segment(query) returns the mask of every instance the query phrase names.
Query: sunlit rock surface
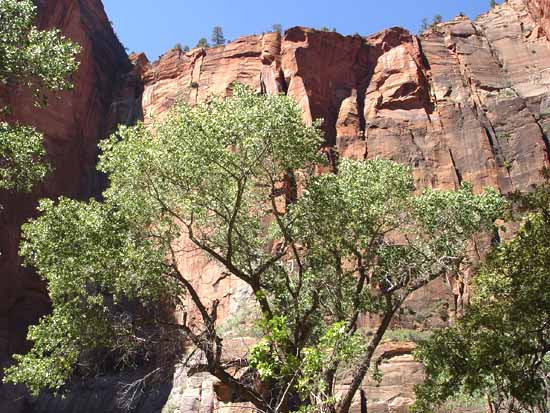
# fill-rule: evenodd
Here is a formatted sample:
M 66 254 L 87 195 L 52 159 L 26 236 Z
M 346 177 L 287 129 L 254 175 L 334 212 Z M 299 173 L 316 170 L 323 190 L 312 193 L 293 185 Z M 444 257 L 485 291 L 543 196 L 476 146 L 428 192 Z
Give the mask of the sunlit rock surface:
M 550 0 L 510 0 L 474 20 L 459 16 L 450 22 L 439 24 L 417 38 L 401 28 L 392 28 L 367 37 L 346 36 L 299 27 L 289 29 L 282 38 L 276 32 L 242 37 L 224 46 L 189 51 L 171 50 L 151 64 L 144 54 L 131 54 L 129 61 L 109 24 L 99 0 L 64 1 L 42 0 L 40 24 L 44 27 L 56 26 L 84 47 L 81 67 L 75 77 L 75 89 L 36 115 L 27 95 L 13 92 L 16 119 L 34 124 L 46 133 L 48 151 L 57 171 L 31 196 L 0 194 L 1 202 L 7 206 L 0 217 L 0 351 L 5 355 L 24 348 L 22 339 L 26 326 L 49 308 L 44 287 L 29 270 L 20 270 L 17 249 L 20 223 L 32 215 L 37 197 L 64 194 L 82 199 L 99 193 L 103 183 L 94 170 L 98 142 L 118 123 L 131 123 L 142 118 L 147 124 L 165 115 L 174 102 L 198 103 L 216 95 L 228 95 L 234 82 L 246 83 L 259 92 L 288 94 L 301 106 L 306 123 L 322 118 L 327 145 L 336 147 L 338 157 L 358 159 L 386 158 L 411 165 L 417 187 L 457 188 L 464 181 L 472 182 L 477 192 L 490 185 L 506 193 L 540 182 L 538 171 L 548 165 L 550 121 Z M 372 412 L 405 412 L 412 401 L 414 384 L 422 380 L 422 370 L 410 354 L 413 343 L 395 342 L 382 345 L 384 378 L 379 387 L 367 378 L 352 411 L 359 413 L 364 402 Z M 160 389 L 161 395 L 147 394 L 138 412 L 245 412 L 247 407 L 231 401 L 220 384 L 205 376 L 187 377 L 183 366 L 167 373 L 168 387 Z M 397 317 L 393 327 L 421 331 L 448 325 L 468 301 L 468 272 L 455 279 L 434 281 L 425 289 L 414 294 Z M 187 254 L 178 258 L 181 271 L 190 276 L 205 301 L 220 299 L 221 322 L 239 326 L 239 310 L 251 301 L 247 288 L 233 277 L 220 280 L 220 268 L 197 254 Z M 20 400 L 16 411 L 56 412 L 117 411 L 112 384 L 121 378 L 108 378 L 79 388 L 69 403 L 45 397 L 24 406 Z M 226 343 L 232 351 L 244 351 L 251 341 L 236 338 Z M 482 254 L 490 239 L 477 240 L 474 254 Z M 364 316 L 362 322 L 365 327 L 377 321 Z M 338 386 L 345 386 L 345 376 Z

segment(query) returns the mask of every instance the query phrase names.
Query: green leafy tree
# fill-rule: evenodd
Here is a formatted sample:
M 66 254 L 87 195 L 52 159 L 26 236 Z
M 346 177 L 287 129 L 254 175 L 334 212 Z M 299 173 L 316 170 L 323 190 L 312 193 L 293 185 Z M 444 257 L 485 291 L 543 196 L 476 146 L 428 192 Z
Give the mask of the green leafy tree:
M 419 32 L 420 34 L 426 31 L 430 28 L 430 25 L 427 18 L 423 18 L 420 27 Z
M 272 25 L 272 31 L 275 32 L 279 33 L 281 36 L 283 33 L 283 29 L 282 25 L 277 23 Z
M 212 31 L 211 41 L 214 46 L 224 45 L 226 42 L 223 32 L 223 28 L 219 26 L 215 26 Z
M 490 0 L 490 9 L 492 9 L 498 5 L 497 1 L 495 0 Z
M 439 14 L 437 14 L 433 17 L 432 22 L 432 26 L 434 26 L 443 22 L 443 16 Z
M 301 245 L 308 245 L 312 254 L 308 256 L 308 272 L 313 274 L 309 290 L 312 297 L 304 302 L 323 303 L 318 315 L 335 323 L 343 323 L 345 336 L 339 342 L 358 339 L 365 345 L 353 347 L 355 354 L 336 350 L 332 360 L 326 358 L 326 351 L 319 351 L 318 342 L 307 354 L 319 354 L 321 368 L 313 378 L 313 384 L 319 376 L 325 379 L 313 387 L 313 393 L 323 397 L 310 395 L 310 399 L 319 400 L 313 411 L 333 411 L 331 404 L 335 403 L 337 412 L 348 412 L 355 394 L 372 365 L 374 353 L 396 313 L 409 295 L 442 274 L 457 271 L 459 265 L 465 261 L 465 244 L 480 228 L 488 228 L 500 206 L 500 197 L 492 190 L 481 196 L 473 196 L 471 186 L 466 185 L 456 192 L 427 189 L 417 196 L 413 194 L 412 178 L 407 168 L 388 161 L 376 160 L 364 162 L 342 161 L 338 174 L 324 175 L 313 179 L 305 196 L 299 200 L 293 212 L 301 217 L 294 226 Z M 351 362 L 353 372 L 349 387 L 340 400 L 334 402 L 334 379 L 339 367 Z M 379 323 L 370 327 L 372 334 L 367 340 L 357 329 L 357 319 L 363 311 L 379 315 Z M 294 309 L 285 309 L 285 314 L 293 314 Z M 306 308 L 297 311 L 307 314 L 310 309 Z
M 417 389 L 417 411 L 431 411 L 432 407 L 449 399 L 459 392 L 471 395 L 487 394 L 493 412 L 549 412 L 550 382 L 550 182 L 550 173 L 545 171 L 546 183 L 527 194 L 514 194 L 514 211 L 525 214 L 521 221 L 521 227 L 514 238 L 497 246 L 474 279 L 473 300 L 465 316 L 452 327 L 436 332 L 432 338 L 418 348 L 417 357 L 426 365 L 427 381 Z
M 35 94 L 37 106 L 46 103 L 45 90 L 58 91 L 71 87 L 70 76 L 78 66 L 75 56 L 79 50 L 78 46 L 68 41 L 56 30 L 43 31 L 35 28 L 36 8 L 32 1 L 2 0 L 0 4 L 0 85 L 5 92 L 18 87 L 28 88 Z M 45 151 L 42 144 L 43 136 L 33 128 L 13 123 L 0 122 L 0 189 L 27 191 L 47 174 L 49 168 L 44 162 Z M 7 104 L 6 97 L 0 93 L 0 117 L 10 114 L 10 108 Z
M 198 48 L 209 48 L 210 46 L 207 39 L 205 38 L 200 38 L 196 46 Z
M 149 129 L 141 125 L 123 129 L 103 145 L 99 168 L 110 176 L 111 186 L 105 193 L 105 203 L 65 200 L 41 203 L 42 216 L 25 226 L 21 253 L 48 283 L 55 311 L 31 329 L 29 337 L 35 344 L 31 353 L 17 357 L 18 364 L 8 371 L 8 380 L 27 384 L 36 393 L 41 387 L 59 388 L 82 362 L 83 351 L 98 348 L 115 349 L 121 361 L 126 353 L 139 353 L 139 343 L 145 342 L 138 317 L 125 324 L 116 303 L 129 298 L 151 305 L 167 294 L 175 299 L 185 294 L 192 300 L 201 318 L 201 324 L 148 322 L 179 331 L 202 352 L 204 363 L 196 369 L 207 371 L 231 387 L 241 400 L 251 401 L 260 411 L 329 411 L 348 412 L 352 399 L 369 369 L 375 351 L 393 317 L 409 294 L 464 263 L 467 241 L 482 228 L 490 227 L 502 201 L 494 190 L 476 197 L 468 185 L 457 191 L 426 190 L 416 197 L 409 168 L 385 160 L 341 161 L 337 174 L 316 175 L 314 171 L 323 160 L 318 151 L 323 141 L 319 125 L 304 126 L 300 107 L 287 96 L 261 96 L 237 84 L 231 96 L 194 107 L 177 106 L 165 120 Z M 221 277 L 233 276 L 247 284 L 257 305 L 263 335 L 246 360 L 227 360 L 217 323 L 217 301 L 206 304 L 177 264 L 188 243 L 222 266 Z M 340 399 L 334 393 L 338 371 L 353 367 L 350 387 Z M 379 322 L 370 326 L 371 336 L 358 328 L 358 317 L 365 312 L 379 315 Z

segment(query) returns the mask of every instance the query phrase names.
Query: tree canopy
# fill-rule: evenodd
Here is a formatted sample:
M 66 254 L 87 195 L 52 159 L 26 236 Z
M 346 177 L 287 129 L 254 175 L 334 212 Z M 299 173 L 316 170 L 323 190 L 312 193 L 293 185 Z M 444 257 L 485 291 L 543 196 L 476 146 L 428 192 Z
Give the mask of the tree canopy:
M 471 395 L 488 394 L 493 412 L 505 411 L 547 412 L 550 393 L 550 195 L 549 173 L 545 170 L 546 182 L 527 194 L 516 193 L 513 197 L 513 217 L 521 220 L 521 227 L 514 238 L 497 246 L 475 277 L 473 287 L 473 298 L 465 316 L 452 327 L 436 332 L 432 338 L 418 347 L 417 356 L 426 366 L 427 382 L 418 388 L 418 411 L 430 411 L 433 406 L 443 402 L 459 392 Z M 519 211 L 524 215 L 518 218 Z
M 223 32 L 223 28 L 220 26 L 215 26 L 212 31 L 212 35 L 211 38 L 212 44 L 216 46 L 225 44 L 226 42 Z
M 1 0 L 0 5 L 0 85 L 3 89 L 3 93 L 18 87 L 28 88 L 33 92 L 38 105 L 45 103 L 45 90 L 58 91 L 71 87 L 70 76 L 76 69 L 78 65 L 75 57 L 79 48 L 61 35 L 58 30 L 40 30 L 35 27 L 36 7 L 31 0 Z M 31 127 L 0 122 L 0 189 L 9 190 L 29 190 L 47 174 L 48 168 L 43 161 L 45 153 L 42 143 L 42 135 Z M 7 105 L 6 96 L 0 93 L 0 116 L 9 114 L 11 108 Z
M 17 356 L 17 364 L 8 371 L 7 380 L 27 384 L 35 393 L 45 386 L 58 391 L 73 372 L 80 370 L 91 349 L 109 348 L 121 364 L 140 352 L 145 332 L 142 323 L 176 330 L 203 352 L 204 369 L 231 387 L 240 400 L 251 401 L 260 411 L 348 412 L 355 393 L 369 370 L 374 353 L 392 319 L 409 294 L 449 271 L 455 271 L 466 261 L 468 240 L 480 230 L 490 230 L 503 202 L 493 189 L 476 196 L 468 184 L 455 191 L 424 190 L 416 195 L 409 167 L 382 160 L 339 162 L 337 173 L 315 173 L 324 162 L 319 150 L 324 138 L 318 124 L 304 126 L 300 109 L 288 96 L 260 96 L 243 86 L 235 84 L 232 96 L 191 107 L 178 104 L 165 120 L 152 126 L 123 127 L 103 145 L 99 168 L 111 177 L 103 202 L 84 203 L 66 199 L 41 203 L 43 215 L 25 226 L 21 253 L 47 282 L 55 311 L 29 331 L 34 346 L 30 354 Z M 219 302 L 205 303 L 177 260 L 185 251 L 183 239 L 221 266 L 220 277 L 234 276 L 246 284 L 257 305 L 262 338 L 251 348 L 248 359 L 228 362 L 219 328 L 217 309 Z M 133 299 L 157 309 L 161 299 L 175 299 L 187 295 L 198 311 L 201 323 L 158 323 L 126 313 L 120 303 Z M 349 389 L 339 398 L 334 392 L 338 370 L 354 366 Z M 366 312 L 378 315 L 379 322 L 369 326 L 369 332 L 358 327 L 359 314 Z
M 205 38 L 201 38 L 197 43 L 196 47 L 199 48 L 206 48 L 210 47 L 210 46 L 207 39 Z

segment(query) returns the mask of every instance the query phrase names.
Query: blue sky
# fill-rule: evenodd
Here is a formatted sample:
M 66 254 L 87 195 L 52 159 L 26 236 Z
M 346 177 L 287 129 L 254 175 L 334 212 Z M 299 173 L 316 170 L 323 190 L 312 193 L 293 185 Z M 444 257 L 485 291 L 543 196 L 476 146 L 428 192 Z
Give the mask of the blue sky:
M 205 37 L 210 40 L 212 27 L 218 25 L 223 27 L 226 39 L 234 39 L 243 35 L 269 31 L 274 23 L 280 23 L 285 28 L 299 25 L 319 28 L 323 26 L 334 27 L 342 34 L 358 33 L 367 35 L 392 26 L 402 26 L 416 33 L 423 17 L 429 17 L 440 13 L 447 21 L 462 11 L 472 18 L 488 10 L 490 0 L 279 0 L 273 1 L 251 0 L 104 0 L 106 11 L 120 39 L 130 51 L 144 51 L 151 61 L 155 60 L 163 53 L 178 43 L 194 47 L 200 37 Z

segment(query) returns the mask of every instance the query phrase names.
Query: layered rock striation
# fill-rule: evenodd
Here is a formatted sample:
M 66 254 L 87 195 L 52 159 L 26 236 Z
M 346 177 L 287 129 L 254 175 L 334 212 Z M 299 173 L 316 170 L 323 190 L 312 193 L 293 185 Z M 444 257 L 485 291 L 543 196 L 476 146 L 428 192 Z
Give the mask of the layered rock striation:
M 282 39 L 275 33 L 243 37 L 227 45 L 206 49 L 195 49 L 187 53 L 173 49 L 143 71 L 144 92 L 142 102 L 146 120 L 163 114 L 177 101 L 194 104 L 211 96 L 229 94 L 232 82 L 241 82 L 267 93 L 285 93 L 294 98 L 303 109 L 305 121 L 322 118 L 328 145 L 337 145 L 339 156 L 363 159 L 379 157 L 388 158 L 412 165 L 418 187 L 456 188 L 462 181 L 471 182 L 479 190 L 490 184 L 504 192 L 526 188 L 539 180 L 537 171 L 548 163 L 547 132 L 548 90 L 550 86 L 550 52 L 545 28 L 548 24 L 548 1 L 511 0 L 473 21 L 463 16 L 436 26 L 417 38 L 401 28 L 392 28 L 368 37 L 347 36 L 299 27 L 288 30 Z
M 457 188 L 462 182 L 470 182 L 478 192 L 488 185 L 497 188 L 504 194 L 540 182 L 539 170 L 549 164 L 548 135 L 550 131 L 550 51 L 547 30 L 550 2 L 544 1 L 510 0 L 473 21 L 460 15 L 450 22 L 437 25 L 418 37 L 400 28 L 392 28 L 368 37 L 346 36 L 299 27 L 288 30 L 283 38 L 274 33 L 242 37 L 227 45 L 206 49 L 194 49 L 187 53 L 174 49 L 165 54 L 157 62 L 139 66 L 144 90 L 141 102 L 145 121 L 160 117 L 176 102 L 195 104 L 212 96 L 230 94 L 232 82 L 242 82 L 263 93 L 285 93 L 295 99 L 303 110 L 305 122 L 322 119 L 328 145 L 337 148 L 335 156 L 357 159 L 388 158 L 411 166 L 417 187 Z M 426 313 L 426 307 L 444 309 L 448 313 L 424 322 L 403 321 L 407 327 L 427 328 L 446 324 L 467 298 L 467 279 L 460 278 L 449 283 L 435 282 L 426 293 L 420 293 L 409 302 L 414 313 Z M 219 297 L 215 290 L 224 291 L 226 307 L 231 307 L 231 290 L 242 296 L 235 280 L 226 280 L 227 285 L 213 287 L 206 279 L 214 279 L 217 270 L 198 265 L 197 261 L 183 258 L 185 272 L 197 275 L 198 288 L 207 296 Z M 143 61 L 143 55 L 133 58 Z M 484 241 L 477 247 L 482 251 Z
M 411 165 L 417 187 L 456 188 L 464 182 L 471 182 L 477 192 L 490 185 L 505 193 L 526 189 L 540 181 L 539 170 L 549 164 L 550 43 L 548 36 L 550 1 L 510 0 L 474 20 L 459 16 L 449 22 L 437 25 L 418 37 L 400 28 L 392 28 L 368 37 L 346 36 L 299 27 L 289 29 L 281 39 L 276 33 L 243 37 L 227 45 L 208 49 L 195 49 L 187 53 L 176 50 L 169 51 L 156 62 L 145 67 L 142 77 L 144 90 L 142 104 L 145 122 L 163 116 L 175 102 L 198 103 L 212 96 L 230 94 L 232 82 L 246 83 L 262 93 L 284 93 L 294 98 L 302 109 L 306 123 L 322 118 L 327 145 L 337 148 L 335 156 L 356 159 L 386 158 Z M 396 328 L 427 329 L 447 325 L 468 300 L 469 273 L 452 280 L 436 281 L 410 299 L 394 324 Z M 222 315 L 230 315 L 246 301 L 246 292 L 237 280 L 229 278 L 213 285 L 220 271 L 213 264 L 185 256 L 180 262 L 183 272 L 195 277 L 194 282 L 204 297 L 221 299 Z M 417 365 L 406 355 L 401 355 L 386 367 L 389 372 L 403 366 L 410 379 L 404 381 L 392 372 L 380 391 L 374 391 L 369 382 L 365 383 L 365 394 L 376 395 L 375 409 L 397 411 L 412 401 L 412 383 L 422 380 Z M 478 240 L 475 250 L 482 254 L 489 240 Z M 357 410 L 361 401 L 358 394 Z
M 0 352 L 9 353 L 21 348 L 21 338 L 26 326 L 47 309 L 48 302 L 43 287 L 30 272 L 20 269 L 16 252 L 21 222 L 33 215 L 37 197 L 65 195 L 80 198 L 97 195 L 102 185 L 94 169 L 98 141 L 118 123 L 130 123 L 142 119 L 147 123 L 164 115 L 176 101 L 195 104 L 215 95 L 229 95 L 234 82 L 246 83 L 261 93 L 284 93 L 295 99 L 302 109 L 305 122 L 323 118 L 327 146 L 336 148 L 330 156 L 357 159 L 388 158 L 411 166 L 417 187 L 457 188 L 462 182 L 471 182 L 477 192 L 490 185 L 506 193 L 540 182 L 539 169 L 549 165 L 550 103 L 550 0 L 510 0 L 474 20 L 459 16 L 450 22 L 439 24 L 417 37 L 397 27 L 367 37 L 347 36 L 295 26 L 282 36 L 272 33 L 242 37 L 226 45 L 187 52 L 173 49 L 151 64 L 143 54 L 130 55 L 131 67 L 109 24 L 99 0 L 61 1 L 41 1 L 41 27 L 57 26 L 84 47 L 81 66 L 75 77 L 75 90 L 65 94 L 37 115 L 27 95 L 14 93 L 15 119 L 36 125 L 45 132 L 47 149 L 57 171 L 31 196 L 0 194 L 0 202 L 7 206 L 0 217 L 0 247 L 3 253 L 0 261 Z M 447 325 L 468 298 L 468 273 L 454 280 L 436 281 L 412 297 L 396 320 L 395 327 L 425 329 Z M 381 366 L 388 373 L 380 389 L 366 379 L 363 394 L 370 395 L 369 411 L 405 411 L 412 398 L 412 385 L 422 379 L 421 370 L 408 353 L 413 346 L 389 344 L 388 362 Z M 220 299 L 221 318 L 228 322 L 250 301 L 247 289 L 236 279 L 226 278 L 218 283 L 220 269 L 200 255 L 185 255 L 178 262 L 183 272 L 189 275 L 204 299 Z M 213 396 L 214 385 L 203 377 L 199 382 L 185 381 L 174 387 L 166 403 L 175 402 L 178 412 L 209 411 L 230 407 Z M 361 411 L 362 394 L 358 395 L 354 411 Z M 479 240 L 477 247 L 481 251 L 487 240 Z M 85 412 L 84 404 L 69 403 Z

